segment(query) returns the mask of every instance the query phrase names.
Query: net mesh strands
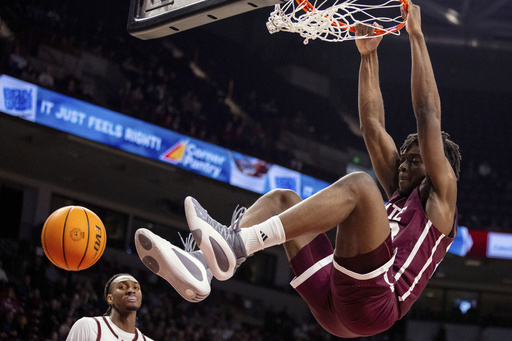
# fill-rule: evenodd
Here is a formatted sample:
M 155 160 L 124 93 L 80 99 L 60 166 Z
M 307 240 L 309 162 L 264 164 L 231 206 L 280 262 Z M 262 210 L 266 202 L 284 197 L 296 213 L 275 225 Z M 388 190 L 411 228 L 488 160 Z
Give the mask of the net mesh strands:
M 401 30 L 405 25 L 405 20 L 402 16 L 401 8 L 407 9 L 407 0 L 372 1 L 364 0 L 356 0 L 336 1 L 328 0 L 316 1 L 312 3 L 307 0 L 289 0 L 285 3 L 275 5 L 274 10 L 270 15 L 267 22 L 267 28 L 271 34 L 281 31 L 301 34 L 306 45 L 311 40 L 319 39 L 330 42 L 338 42 L 349 40 L 369 38 L 366 36 L 355 36 L 355 26 L 358 22 L 372 27 L 375 23 L 383 27 L 375 29 L 374 36 L 389 34 L 399 35 Z

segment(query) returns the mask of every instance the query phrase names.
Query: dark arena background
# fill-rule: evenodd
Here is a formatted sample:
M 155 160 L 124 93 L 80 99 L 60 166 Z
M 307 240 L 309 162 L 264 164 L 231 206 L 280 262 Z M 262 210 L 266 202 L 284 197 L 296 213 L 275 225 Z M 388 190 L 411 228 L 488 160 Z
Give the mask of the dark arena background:
M 2 88 L 0 122 L 0 340 L 65 340 L 71 325 L 80 317 L 102 315 L 107 307 L 101 296 L 104 284 L 115 272 L 131 272 L 141 283 L 144 297 L 137 328 L 156 340 L 335 340 L 315 322 L 305 304 L 289 285 L 292 274 L 282 247 L 273 248 L 251 257 L 229 282 L 213 281 L 210 297 L 195 305 L 182 299 L 167 282 L 147 271 L 135 252 L 133 233 L 139 227 L 147 227 L 180 246 L 179 234 L 188 235 L 183 209 L 184 197 L 192 194 L 221 222 L 228 223 L 237 204 L 249 206 L 260 196 L 254 188 L 216 177 L 219 170 L 207 151 L 230 151 L 241 174 L 259 180 L 271 166 L 281 166 L 288 177 L 281 185 L 292 186 L 296 178 L 309 179 L 304 196 L 356 169 L 373 174 L 359 129 L 357 110 L 357 81 L 360 56 L 353 42 L 331 43 L 311 41 L 306 46 L 298 35 L 283 32 L 270 35 L 264 25 L 272 8 L 263 8 L 158 39 L 141 40 L 127 33 L 129 1 L 103 1 L 7 0 L 0 2 L 0 84 Z M 460 146 L 463 158 L 459 191 L 459 238 L 410 312 L 389 331 L 364 340 L 452 341 L 512 340 L 512 152 L 512 1 L 415 0 L 421 7 L 424 30 L 442 101 L 443 127 Z M 75 204 L 87 207 L 99 215 L 107 228 L 108 244 L 103 256 L 91 269 L 69 273 L 54 267 L 42 253 L 40 234 L 45 218 L 59 207 Z M 400 36 L 386 36 L 379 47 L 380 75 L 389 131 L 399 144 L 415 129 L 410 96 L 410 50 L 405 29 Z M 54 106 L 66 107 L 53 120 L 13 114 L 14 109 L 27 113 L 37 107 L 41 114 L 49 113 Z M 188 164 L 178 158 L 188 143 L 197 147 Z M 179 137 L 180 144 L 164 147 L 158 133 Z M 9 92 L 11 84 L 23 84 L 22 95 Z M 41 100 L 27 101 L 36 92 Z M 89 130 L 76 128 L 87 121 Z M 142 132 L 150 126 L 154 134 Z M 123 137 L 123 143 L 112 142 Z

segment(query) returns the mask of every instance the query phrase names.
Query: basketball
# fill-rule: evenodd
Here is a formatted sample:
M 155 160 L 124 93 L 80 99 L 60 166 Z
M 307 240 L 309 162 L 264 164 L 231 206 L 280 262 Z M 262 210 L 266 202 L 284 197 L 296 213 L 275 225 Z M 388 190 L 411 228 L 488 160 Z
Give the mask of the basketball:
M 95 264 L 101 257 L 105 249 L 107 240 L 105 228 L 100 218 L 93 212 L 85 207 L 77 206 L 65 206 L 52 213 L 47 219 L 43 227 L 41 234 L 41 241 L 44 252 L 48 259 L 56 266 L 62 269 L 70 271 L 78 271 L 86 269 Z

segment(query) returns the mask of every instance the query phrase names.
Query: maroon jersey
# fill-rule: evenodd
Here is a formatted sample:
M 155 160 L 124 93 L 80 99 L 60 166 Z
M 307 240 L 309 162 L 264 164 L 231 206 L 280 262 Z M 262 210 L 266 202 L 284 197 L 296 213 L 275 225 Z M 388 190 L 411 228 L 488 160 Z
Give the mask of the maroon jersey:
M 333 247 L 326 234 L 321 234 L 310 243 L 302 248 L 290 262 L 292 268 L 296 276 L 290 283 L 309 305 L 311 311 L 317 320 L 326 330 L 335 335 L 346 338 L 375 335 L 389 328 L 407 313 L 419 296 L 438 265 L 445 255 L 457 232 L 457 220 L 454 216 L 454 227 L 450 237 L 445 236 L 433 226 L 431 221 L 427 218 L 419 198 L 417 187 L 408 197 L 400 197 L 396 192 L 386 205 L 391 233 L 387 240 L 379 248 L 391 244 L 392 256 L 384 258 L 382 252 L 370 252 L 364 257 L 375 257 L 382 266 L 366 274 L 356 273 L 341 266 L 333 257 Z M 361 255 L 354 257 L 361 259 Z
M 390 224 L 393 248 L 396 249 L 396 257 L 393 265 L 395 288 L 400 306 L 400 317 L 404 316 L 418 298 L 435 270 L 446 254 L 457 233 L 457 219 L 455 215 L 452 233 L 449 237 L 440 232 L 427 217 L 419 197 L 419 190 L 417 187 L 408 197 L 400 197 L 396 191 L 387 204 L 386 208 Z

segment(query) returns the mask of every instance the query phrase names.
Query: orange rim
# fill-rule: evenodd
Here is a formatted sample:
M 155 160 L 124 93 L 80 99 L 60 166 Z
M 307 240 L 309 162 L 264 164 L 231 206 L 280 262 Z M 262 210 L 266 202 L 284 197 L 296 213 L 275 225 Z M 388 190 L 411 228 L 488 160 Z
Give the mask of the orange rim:
M 377 28 L 374 31 L 374 35 L 378 35 L 396 32 L 400 30 L 405 26 L 406 20 L 404 19 L 400 24 L 387 28 L 383 29 Z M 310 12 L 316 9 L 308 0 L 295 0 L 298 5 L 303 6 L 303 10 L 306 12 Z M 339 21 L 336 21 L 332 23 L 333 26 L 337 26 L 343 29 L 347 30 L 347 26 L 350 32 L 355 32 L 355 28 Z M 408 11 L 408 0 L 399 0 L 402 4 L 403 7 L 406 12 Z

